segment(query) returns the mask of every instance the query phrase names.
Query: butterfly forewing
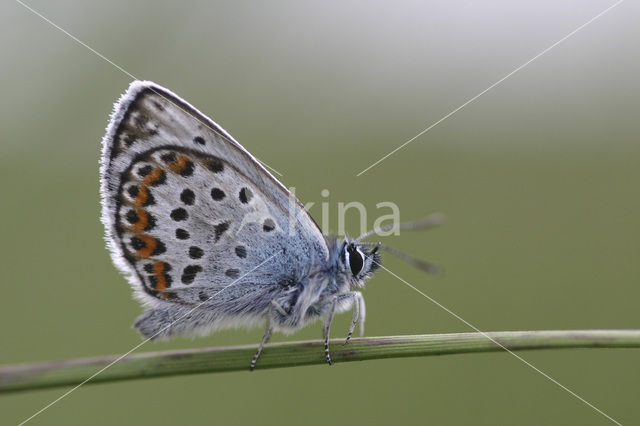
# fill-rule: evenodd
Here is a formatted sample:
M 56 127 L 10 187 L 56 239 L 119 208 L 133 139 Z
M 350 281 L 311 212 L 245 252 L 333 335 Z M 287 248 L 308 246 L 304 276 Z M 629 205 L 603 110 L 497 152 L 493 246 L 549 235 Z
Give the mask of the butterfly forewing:
M 112 254 L 117 265 L 128 274 L 133 285 L 148 300 L 193 303 L 207 300 L 232 282 L 238 289 L 226 289 L 223 299 L 235 298 L 240 305 L 253 297 L 252 292 L 272 293 L 282 286 L 287 286 L 310 271 L 299 270 L 315 258 L 326 258 L 328 254 L 325 241 L 317 226 L 295 198 L 243 148 L 220 127 L 172 93 L 152 83 L 134 82 L 116 105 L 103 144 L 102 183 L 103 217 L 111 243 Z

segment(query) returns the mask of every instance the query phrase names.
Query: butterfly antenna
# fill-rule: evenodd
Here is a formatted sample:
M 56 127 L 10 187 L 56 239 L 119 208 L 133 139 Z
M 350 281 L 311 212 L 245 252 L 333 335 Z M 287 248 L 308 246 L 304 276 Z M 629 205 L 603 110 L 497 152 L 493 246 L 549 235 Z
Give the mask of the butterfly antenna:
M 444 215 L 440 213 L 435 213 L 423 219 L 415 221 L 402 223 L 398 225 L 394 224 L 372 229 L 359 237 L 354 241 L 358 242 L 374 234 L 381 232 L 385 232 L 393 230 L 423 230 L 433 228 L 440 225 L 444 222 Z
M 370 243 L 366 242 L 360 244 L 367 247 L 374 246 L 372 253 L 380 249 L 381 249 L 393 255 L 419 269 L 431 274 L 435 275 L 439 275 L 441 272 L 441 267 L 432 263 L 422 260 L 413 257 L 405 253 L 391 247 L 384 245 L 380 243 Z

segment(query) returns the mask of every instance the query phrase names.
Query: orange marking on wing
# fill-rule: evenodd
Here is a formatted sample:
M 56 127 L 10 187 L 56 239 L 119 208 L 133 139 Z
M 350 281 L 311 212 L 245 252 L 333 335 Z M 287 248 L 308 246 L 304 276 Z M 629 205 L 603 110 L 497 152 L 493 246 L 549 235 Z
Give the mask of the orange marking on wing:
M 145 184 L 150 185 L 152 184 L 161 178 L 162 174 L 162 169 L 160 168 L 155 168 L 150 174 L 146 176 L 144 180 Z
M 139 219 L 136 223 L 131 226 L 131 228 L 134 232 L 138 232 L 143 230 L 148 226 L 149 222 L 149 218 L 147 213 L 144 209 L 138 208 L 135 209 L 137 215 Z
M 137 254 L 142 258 L 149 258 L 154 251 L 156 250 L 157 246 L 157 240 L 150 236 L 143 234 L 138 234 L 137 237 L 141 239 L 145 243 L 145 247 L 141 248 L 142 249 L 137 250 Z
M 135 204 L 140 206 L 147 202 L 149 196 L 147 187 L 143 185 L 139 187 L 139 189 L 138 193 L 135 198 Z
M 181 173 L 186 167 L 188 162 L 188 158 L 182 155 L 177 157 L 177 159 L 173 162 L 169 164 L 169 169 L 175 173 Z
M 157 260 L 154 264 L 154 275 L 157 279 L 156 285 L 155 288 L 157 290 L 162 290 L 166 289 L 167 285 L 166 276 L 165 278 L 164 271 L 164 263 Z

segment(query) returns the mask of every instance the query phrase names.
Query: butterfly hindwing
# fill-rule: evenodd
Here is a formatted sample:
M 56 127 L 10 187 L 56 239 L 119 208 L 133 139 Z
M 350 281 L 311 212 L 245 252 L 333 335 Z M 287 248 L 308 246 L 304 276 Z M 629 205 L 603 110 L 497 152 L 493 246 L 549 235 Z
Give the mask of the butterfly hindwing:
M 325 240 L 317 226 L 295 198 L 239 144 L 220 127 L 168 90 L 149 82 L 134 82 L 116 105 L 104 139 L 101 174 L 103 213 L 109 243 L 116 265 L 126 273 L 141 299 L 152 304 L 169 302 L 192 304 L 207 300 L 231 283 L 236 283 L 217 299 L 227 310 L 242 312 L 251 300 L 267 300 L 269 295 L 294 283 L 308 272 L 302 269 L 315 258 L 325 259 L 328 255 Z M 212 297 L 212 308 L 217 304 Z

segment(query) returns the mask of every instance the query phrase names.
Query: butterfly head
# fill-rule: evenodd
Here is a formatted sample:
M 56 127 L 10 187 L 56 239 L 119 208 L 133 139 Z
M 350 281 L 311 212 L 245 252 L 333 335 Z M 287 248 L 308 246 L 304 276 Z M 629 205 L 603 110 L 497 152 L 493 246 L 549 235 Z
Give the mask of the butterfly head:
M 381 262 L 381 256 L 378 251 L 379 247 L 368 248 L 356 241 L 346 240 L 343 244 L 341 250 L 341 255 L 340 259 L 345 273 L 352 287 L 357 288 L 363 287 L 366 280 L 372 276 L 380 266 Z

